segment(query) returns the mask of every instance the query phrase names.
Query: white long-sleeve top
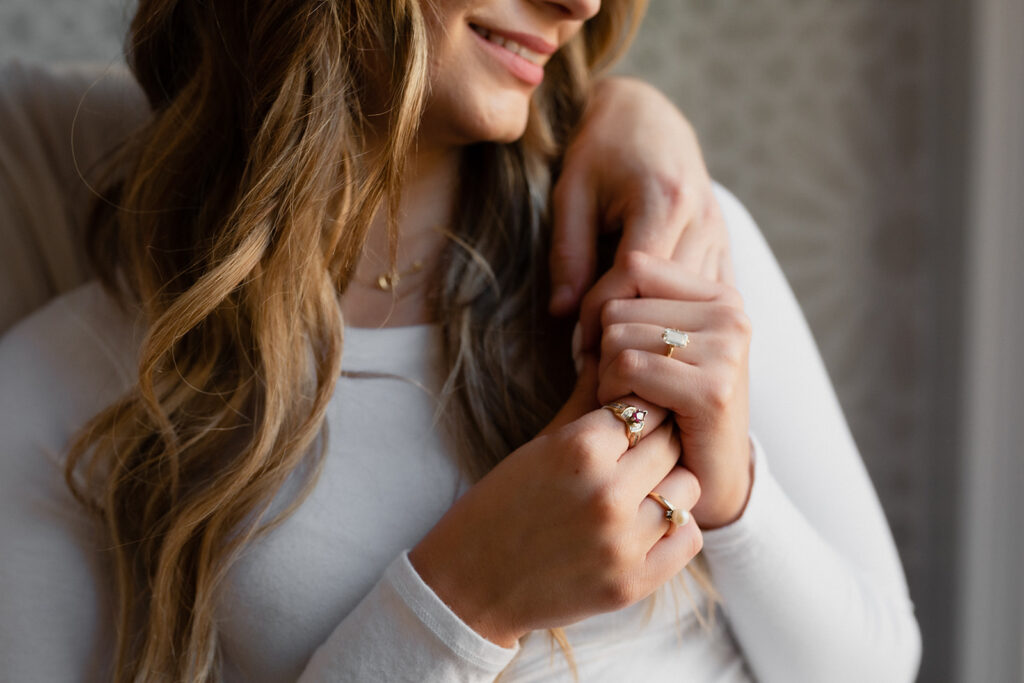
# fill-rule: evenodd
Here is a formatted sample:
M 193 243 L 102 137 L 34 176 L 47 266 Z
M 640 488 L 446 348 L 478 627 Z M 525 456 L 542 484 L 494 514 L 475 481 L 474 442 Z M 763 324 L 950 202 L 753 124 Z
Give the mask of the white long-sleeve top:
M 713 628 L 701 628 L 681 583 L 668 585 L 650 602 L 584 620 L 566 629 L 583 681 L 658 681 L 869 682 L 913 680 L 920 653 L 919 634 L 897 554 L 882 512 L 803 316 L 771 252 L 748 214 L 730 193 L 717 190 L 730 233 L 738 283 L 754 328 L 750 364 L 755 473 L 749 504 L 738 522 L 704 534 L 704 552 L 723 603 Z M 226 681 L 494 681 L 572 681 L 565 661 L 543 632 L 528 635 L 515 649 L 501 648 L 478 635 L 445 606 L 409 565 L 407 553 L 467 488 L 434 421 L 434 392 L 440 384 L 436 326 L 345 330 L 344 369 L 387 372 L 413 381 L 340 377 L 326 418 L 330 436 L 324 471 L 311 494 L 286 522 L 251 545 L 230 571 L 216 608 Z M 110 677 L 114 601 L 103 536 L 65 489 L 61 465 L 70 437 L 86 420 L 132 385 L 140 331 L 129 313 L 123 312 L 93 283 L 60 297 L 18 325 L 0 340 L 0 681 L 95 681 Z M 40 126 L 31 109 L 46 101 L 38 89 L 64 98 L 74 82 L 44 76 L 33 82 L 36 96 L 18 119 L 0 111 L 0 138 L 18 135 L 20 149 L 54 150 L 61 130 Z M 0 144 L 0 171 L 51 169 L 39 159 L 5 157 Z M 29 179 L 21 187 L 53 187 L 53 178 Z M 26 216 L 0 215 L 6 229 Z M 688 586 L 700 609 L 707 605 L 696 587 Z M 46 195 L 32 198 L 42 203 L 60 200 Z

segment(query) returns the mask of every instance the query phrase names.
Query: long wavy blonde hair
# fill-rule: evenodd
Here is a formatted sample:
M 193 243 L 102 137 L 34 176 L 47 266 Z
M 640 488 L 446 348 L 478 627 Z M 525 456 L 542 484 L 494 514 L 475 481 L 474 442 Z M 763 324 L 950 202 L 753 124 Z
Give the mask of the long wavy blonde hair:
M 250 0 L 242 5 L 216 0 L 141 0 L 130 28 L 127 59 L 153 110 L 146 124 L 123 144 L 107 188 L 92 215 L 88 247 L 97 272 L 111 293 L 140 310 L 147 333 L 140 348 L 137 385 L 90 421 L 74 440 L 64 474 L 74 495 L 98 514 L 109 537 L 119 603 L 114 680 L 215 681 L 220 657 L 214 611 L 220 584 L 241 548 L 292 512 L 302 499 L 268 520 L 269 505 L 290 476 L 306 476 L 305 492 L 314 484 L 325 445 L 324 413 L 340 371 L 344 330 L 339 308 L 375 214 L 386 210 L 393 257 L 397 236 L 396 214 L 404 162 L 413 146 L 429 86 L 425 7 L 415 0 Z M 514 144 L 475 144 L 464 149 L 459 208 L 432 299 L 443 330 L 447 376 L 444 414 L 465 473 L 475 480 L 544 427 L 564 401 L 572 384 L 566 334 L 546 320 L 549 189 L 568 137 L 581 115 L 592 75 L 609 65 L 627 44 L 643 13 L 644 0 L 606 0 L 599 14 L 548 62 L 544 83 L 535 94 L 526 135 Z M 371 155 L 362 146 L 376 112 L 386 111 L 386 142 Z

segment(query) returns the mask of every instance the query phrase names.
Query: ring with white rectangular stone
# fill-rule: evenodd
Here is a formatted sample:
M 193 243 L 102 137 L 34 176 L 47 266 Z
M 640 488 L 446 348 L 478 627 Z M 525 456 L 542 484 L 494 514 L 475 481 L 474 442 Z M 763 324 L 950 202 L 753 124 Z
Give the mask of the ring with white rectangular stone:
M 685 348 L 689 343 L 689 335 L 679 330 L 671 328 L 666 328 L 662 334 L 662 341 L 666 344 L 667 348 L 665 355 L 671 359 L 673 353 L 676 348 Z

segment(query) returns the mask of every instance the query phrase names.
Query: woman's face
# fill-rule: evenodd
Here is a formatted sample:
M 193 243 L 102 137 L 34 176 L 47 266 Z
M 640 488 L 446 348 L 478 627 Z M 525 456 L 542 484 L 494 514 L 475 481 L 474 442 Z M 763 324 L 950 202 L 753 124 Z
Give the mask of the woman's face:
M 544 66 L 554 52 L 578 32 L 585 21 L 600 10 L 600 0 L 427 0 L 423 6 L 428 27 L 431 59 L 430 70 L 431 88 L 421 130 L 433 143 L 462 145 L 480 141 L 510 142 L 520 138 L 526 127 L 531 95 L 544 78 Z

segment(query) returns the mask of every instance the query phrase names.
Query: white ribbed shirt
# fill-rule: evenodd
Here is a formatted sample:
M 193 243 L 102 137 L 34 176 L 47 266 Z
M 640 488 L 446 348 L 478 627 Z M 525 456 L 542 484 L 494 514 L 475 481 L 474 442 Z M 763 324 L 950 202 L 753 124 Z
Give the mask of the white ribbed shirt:
M 738 281 L 754 331 L 751 349 L 751 426 L 755 444 L 755 479 L 748 506 L 737 523 L 705 534 L 704 552 L 723 603 L 712 628 L 701 628 L 682 584 L 669 584 L 651 601 L 588 619 L 566 628 L 583 681 L 750 681 L 779 682 L 912 681 L 921 646 L 904 577 L 886 521 L 798 305 L 757 227 L 734 197 L 719 188 L 719 198 L 730 233 Z M 427 326 L 345 330 L 344 369 L 385 372 L 407 379 L 340 377 L 326 417 L 330 435 L 324 470 L 309 498 L 283 524 L 251 545 L 231 570 L 216 606 L 225 680 L 234 682 L 321 681 L 491 681 L 504 670 L 502 681 L 571 681 L 565 661 L 544 632 L 530 634 L 514 649 L 504 649 L 479 636 L 444 605 L 408 563 L 407 553 L 467 487 L 434 420 L 434 393 L 439 385 L 437 327 Z M 132 384 L 140 330 L 94 283 L 57 298 L 0 338 L 0 681 L 91 681 L 108 679 L 112 648 L 113 598 L 103 536 L 68 495 L 59 465 L 75 430 Z M 0 147 L 0 171 L 17 164 Z M 38 133 L 6 127 L 0 136 Z M 699 606 L 705 606 L 697 588 L 689 587 Z

